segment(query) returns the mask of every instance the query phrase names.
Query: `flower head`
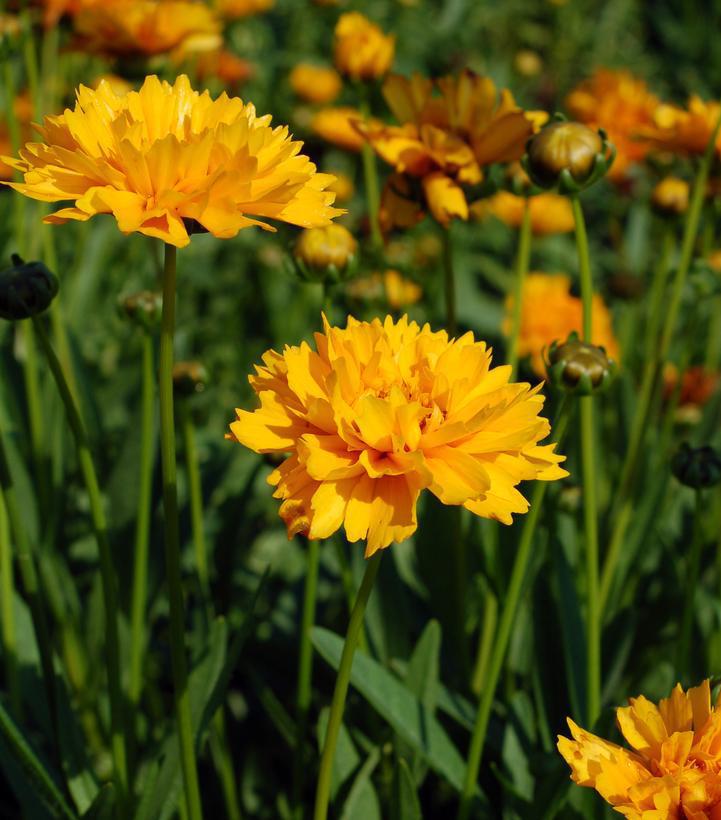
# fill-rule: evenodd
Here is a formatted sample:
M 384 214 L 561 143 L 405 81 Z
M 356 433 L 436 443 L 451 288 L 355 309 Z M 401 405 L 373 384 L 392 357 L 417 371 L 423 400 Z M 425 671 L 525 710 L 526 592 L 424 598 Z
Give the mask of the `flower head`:
M 510 367 L 491 368 L 491 351 L 469 333 L 451 341 L 445 331 L 434 332 L 403 317 L 396 323 L 389 315 L 384 321 L 360 322 L 349 316 L 346 328 L 331 327 L 324 318 L 324 331 L 315 335 L 315 351 L 307 344 L 266 353 L 250 382 L 260 399 L 260 408 L 253 412 L 238 410 L 230 437 L 259 453 L 287 453 L 286 459 L 270 476 L 290 538 L 299 531 L 311 538 L 326 538 L 344 525 L 348 540 L 367 539 L 366 555 L 409 537 L 417 527 L 416 504 L 420 491 L 427 488 L 445 504 L 462 505 L 478 515 L 511 523 L 512 513 L 524 513 L 529 505 L 515 487 L 524 479 L 554 480 L 565 475 L 553 446 L 537 444 L 550 433 L 550 423 L 539 415 L 544 400 L 537 388 L 509 382 Z
M 14 115 L 19 127 L 22 140 L 30 137 L 31 131 L 30 125 L 32 118 L 33 105 L 29 94 L 25 93 L 17 96 L 13 102 Z M 11 180 L 13 176 L 13 168 L 1 158 L 11 153 L 13 149 L 12 137 L 9 125 L 4 119 L 0 119 L 0 180 Z
M 686 692 L 678 684 L 669 697 L 655 704 L 642 695 L 629 701 L 630 705 L 616 710 L 618 728 L 632 749 L 624 748 L 594 735 L 568 720 L 572 738 L 558 737 L 558 750 L 571 768 L 571 778 L 579 785 L 594 788 L 618 812 L 630 820 L 683 820 L 715 820 L 721 816 L 721 743 L 721 711 L 717 700 L 715 706 L 711 705 L 709 680 Z
M 395 36 L 385 35 L 381 29 L 359 12 L 350 12 L 341 15 L 336 25 L 334 35 L 334 59 L 337 69 L 343 74 L 354 80 L 368 80 L 377 79 L 385 75 L 391 67 L 395 51 Z
M 581 300 L 570 293 L 571 281 L 568 276 L 560 274 L 531 273 L 525 279 L 523 288 L 521 322 L 519 340 L 519 356 L 531 356 L 531 366 L 537 375 L 543 377 L 546 371 L 543 355 L 545 349 L 549 348 L 554 341 L 563 342 L 574 332 L 580 333 L 583 323 L 583 310 Z M 603 347 L 610 358 L 618 361 L 618 346 L 613 332 L 611 315 L 601 297 L 594 294 L 592 308 L 593 332 L 593 344 Z M 513 298 L 509 297 L 506 303 L 506 315 L 503 326 L 504 333 L 510 333 L 512 322 Z
M 331 224 L 327 226 L 307 229 L 301 232 L 295 245 L 294 256 L 305 278 L 311 279 L 338 278 L 348 270 L 353 264 L 357 250 L 357 242 L 348 229 L 338 224 Z
M 706 102 L 696 95 L 692 95 L 685 108 L 668 104 L 659 105 L 655 112 L 652 124 L 645 128 L 639 129 L 639 135 L 650 142 L 658 149 L 685 156 L 698 156 L 705 152 L 714 130 L 721 111 L 721 104 L 717 102 Z M 721 134 L 717 135 L 715 148 L 716 156 L 721 156 Z
M 554 193 L 542 193 L 528 198 L 532 232 L 538 236 L 568 232 L 574 230 L 574 222 L 572 208 L 568 198 Z M 481 217 L 491 214 L 512 228 L 520 228 L 526 203 L 526 197 L 518 196 L 506 191 L 500 191 L 487 200 L 480 200 L 471 207 L 475 216 Z
M 603 128 L 618 152 L 608 176 L 615 181 L 623 179 L 632 165 L 643 161 L 650 148 L 649 143 L 638 138 L 639 130 L 650 127 L 659 103 L 658 99 L 649 90 L 645 82 L 627 71 L 618 71 L 602 68 L 574 89 L 566 99 L 566 108 L 575 120 L 595 128 Z
M 322 139 L 336 146 L 349 151 L 360 151 L 365 141 L 359 129 L 363 117 L 360 111 L 351 107 L 343 106 L 320 109 L 313 117 L 311 124 L 311 130 Z M 368 124 L 375 127 L 380 124 L 378 120 L 371 119 Z
M 675 217 L 682 215 L 688 209 L 690 190 L 689 182 L 674 176 L 667 176 L 654 187 L 651 196 L 651 205 L 659 215 Z
M 213 5 L 217 13 L 225 19 L 237 19 L 263 13 L 268 11 L 275 5 L 275 0 L 214 0 Z
M 329 67 L 320 66 L 308 63 L 298 63 L 291 72 L 289 79 L 291 86 L 296 95 L 311 103 L 318 104 L 327 104 L 333 102 L 341 91 L 342 85 L 341 78 L 335 70 Z
M 196 74 L 199 80 L 218 79 L 228 88 L 234 88 L 250 79 L 254 74 L 254 68 L 253 64 L 226 49 L 204 52 L 199 54 L 195 63 Z
M 189 243 L 185 220 L 194 220 L 217 237 L 228 238 L 253 224 L 274 231 L 264 220 L 273 219 L 305 227 L 324 225 L 340 212 L 331 207 L 335 195 L 324 190 L 333 177 L 318 173 L 308 158 L 299 152 L 302 144 L 292 140 L 286 127 L 271 127 L 270 116 L 257 117 L 253 106 L 223 94 L 214 101 L 207 92 L 195 92 L 184 74 L 172 86 L 150 75 L 140 90 L 117 96 L 105 82 L 96 91 L 80 86 L 75 109 L 46 119 L 39 131 L 45 142 L 28 144 L 10 164 L 24 175 L 24 182 L 11 184 L 15 189 L 35 199 L 51 202 L 74 199 L 74 204 L 44 218 L 46 222 L 84 221 L 97 214 L 113 214 L 123 233 L 139 232 L 181 247 Z
M 348 283 L 347 291 L 350 296 L 361 299 L 384 301 L 394 310 L 402 309 L 418 302 L 423 295 L 422 287 L 415 282 L 403 276 L 397 269 L 387 269 L 383 273 L 375 272 L 365 277 L 354 279 Z

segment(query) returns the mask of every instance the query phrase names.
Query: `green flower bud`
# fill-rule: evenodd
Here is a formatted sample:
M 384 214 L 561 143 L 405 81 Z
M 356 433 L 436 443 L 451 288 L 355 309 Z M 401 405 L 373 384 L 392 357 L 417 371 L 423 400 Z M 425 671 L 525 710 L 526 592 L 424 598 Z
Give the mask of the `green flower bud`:
M 22 320 L 43 313 L 49 306 L 57 294 L 59 286 L 57 278 L 42 262 L 36 261 L 25 263 L 18 255 L 12 255 L 13 266 L 0 273 L 0 318 L 10 320 Z
M 671 470 L 674 476 L 683 484 L 698 490 L 713 486 L 721 480 L 721 456 L 713 447 L 706 445 L 696 448 L 692 447 L 685 441 L 671 459 Z
M 296 243 L 293 254 L 297 270 L 301 278 L 306 281 L 336 283 L 349 277 L 355 269 L 357 249 L 357 242 L 350 232 L 342 225 L 332 224 L 324 227 L 306 229 L 300 235 Z
M 607 355 L 604 348 L 581 341 L 574 331 L 564 343 L 554 342 L 550 347 L 546 364 L 549 381 L 556 386 L 566 391 L 580 395 L 588 395 L 605 389 L 611 381 L 615 372 L 616 365 Z
M 122 297 L 119 303 L 119 309 L 122 316 L 126 317 L 139 326 L 147 330 L 157 326 L 160 322 L 162 311 L 162 293 L 145 290 Z
M 176 362 L 173 368 L 172 374 L 174 391 L 177 396 L 182 397 L 189 397 L 193 395 L 204 391 L 208 380 L 208 374 L 206 369 L 200 362 L 194 361 Z

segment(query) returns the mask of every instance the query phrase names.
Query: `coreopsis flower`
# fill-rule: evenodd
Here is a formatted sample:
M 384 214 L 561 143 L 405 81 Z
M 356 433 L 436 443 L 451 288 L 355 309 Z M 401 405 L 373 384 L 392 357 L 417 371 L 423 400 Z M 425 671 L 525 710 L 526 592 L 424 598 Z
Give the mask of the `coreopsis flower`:
M 312 132 L 328 143 L 348 151 L 360 151 L 365 140 L 359 129 L 360 125 L 363 121 L 363 116 L 359 110 L 352 107 L 342 106 L 321 109 L 314 114 L 311 123 Z M 380 125 L 380 121 L 372 118 L 367 121 L 369 126 L 374 127 Z
M 312 539 L 326 538 L 343 526 L 349 542 L 367 539 L 366 556 L 409 537 L 417 528 L 416 504 L 421 490 L 428 489 L 445 504 L 462 505 L 475 514 L 511 524 L 513 513 L 527 512 L 528 503 L 515 487 L 524 479 L 555 480 L 566 475 L 554 445 L 539 445 L 551 430 L 548 421 L 538 415 L 545 400 L 537 388 L 509 382 L 510 367 L 491 368 L 491 351 L 470 332 L 457 339 L 402 318 L 396 323 L 390 316 L 362 323 L 349 316 L 346 328 L 331 327 L 324 316 L 324 331 L 315 335 L 315 350 L 307 343 L 266 353 L 250 382 L 260 399 L 260 408 L 252 412 L 239 409 L 229 437 L 259 453 L 286 454 L 286 459 L 268 478 L 282 504 L 279 511 L 290 537 L 300 532 Z
M 45 217 L 45 222 L 85 221 L 98 214 L 113 214 L 123 233 L 140 232 L 180 247 L 189 244 L 188 220 L 220 238 L 229 238 L 253 224 L 273 231 L 266 218 L 306 227 L 328 224 L 340 211 L 331 207 L 335 195 L 324 190 L 333 177 L 317 173 L 314 165 L 300 151 L 302 144 L 291 139 L 286 126 L 271 127 L 269 115 L 257 117 L 254 107 L 224 93 L 214 101 L 208 92 L 194 92 L 186 75 L 180 75 L 172 86 L 154 76 L 147 77 L 140 90 L 117 96 L 106 82 L 94 90 L 80 86 L 75 107 L 58 116 L 46 117 L 39 130 L 44 142 L 27 144 L 17 160 L 5 160 L 25 177 L 23 183 L 12 183 L 13 188 L 30 197 L 48 202 L 72 200 L 73 204 Z
M 564 342 L 572 332 L 581 333 L 583 324 L 583 308 L 581 299 L 571 295 L 571 277 L 561 274 L 530 273 L 526 278 L 523 287 L 521 321 L 518 348 L 520 357 L 529 356 L 532 368 L 539 377 L 545 376 L 544 350 L 549 349 L 553 341 Z M 618 345 L 613 332 L 611 315 L 600 295 L 594 293 L 592 305 L 592 343 L 604 348 L 610 357 L 618 362 Z M 506 314 L 503 324 L 503 333 L 509 335 L 512 325 L 513 297 L 509 296 L 506 302 Z
M 397 310 L 407 307 L 418 302 L 423 294 L 422 288 L 415 282 L 402 275 L 397 269 L 387 269 L 383 273 L 375 272 L 367 276 L 352 280 L 348 283 L 347 292 L 351 297 L 371 301 L 385 301 L 392 309 Z
M 349 12 L 340 16 L 336 25 L 334 35 L 334 61 L 337 69 L 344 75 L 354 80 L 369 80 L 381 78 L 389 71 L 393 61 L 395 50 L 395 36 L 385 35 L 380 27 L 358 12 Z
M 335 70 L 329 67 L 320 66 L 308 63 L 299 63 L 292 70 L 289 76 L 290 85 L 296 95 L 308 102 L 321 105 L 333 102 L 340 93 L 342 86 L 341 78 Z
M 215 79 L 219 80 L 228 88 L 233 89 L 252 78 L 255 72 L 253 64 L 226 49 L 201 52 L 195 62 L 195 71 L 199 80 L 204 81 Z
M 532 233 L 538 236 L 569 232 L 574 229 L 574 222 L 572 208 L 568 198 L 554 193 L 542 193 L 528 198 Z M 527 198 L 504 191 L 500 191 L 486 200 L 480 200 L 471 206 L 472 213 L 480 218 L 491 214 L 512 228 L 520 228 L 523 218 Z
M 618 727 L 631 750 L 591 734 L 568 719 L 572 739 L 559 736 L 557 748 L 571 768 L 571 778 L 579 785 L 594 788 L 618 813 L 630 820 L 715 820 L 721 816 L 721 747 L 718 740 L 721 735 L 721 712 L 718 699 L 712 707 L 709 680 L 685 692 L 678 683 L 669 697 L 655 704 L 642 695 L 629 701 L 630 706 L 616 709 Z
M 77 45 L 86 51 L 117 57 L 150 56 L 173 52 L 177 60 L 195 52 L 217 49 L 222 44 L 220 22 L 208 6 L 191 0 L 104 0 L 82 5 L 74 17 L 74 26 L 77 37 Z
M 721 110 L 721 104 L 714 101 L 705 101 L 696 95 L 692 95 L 685 108 L 669 104 L 658 105 L 651 124 L 647 128 L 639 129 L 639 136 L 649 141 L 655 148 L 684 156 L 698 156 L 704 153 L 712 135 Z M 716 155 L 721 157 L 721 135 L 718 135 L 715 148 Z
M 361 125 L 376 152 L 399 173 L 419 180 L 422 203 L 441 224 L 447 225 L 451 218 L 468 219 L 468 207 L 463 186 L 476 185 L 482 180 L 484 167 L 497 162 L 509 162 L 522 157 L 526 141 L 535 129 L 534 119 L 516 105 L 509 91 L 503 89 L 499 95 L 491 79 L 465 71 L 458 76 L 441 78 L 435 83 L 441 95 L 434 94 L 434 82 L 417 74 L 409 78 L 393 75 L 384 82 L 383 95 L 400 125 Z
M 653 208 L 659 215 L 673 217 L 677 217 L 685 213 L 688 208 L 690 195 L 690 186 L 687 181 L 673 176 L 668 176 L 659 182 L 654 188 L 651 195 L 651 204 Z
M 331 224 L 324 227 L 309 228 L 300 233 L 294 248 L 294 256 L 305 279 L 321 279 L 328 278 L 337 280 L 353 265 L 357 250 L 357 241 L 346 227 L 338 224 Z
M 692 366 L 688 368 L 679 376 L 679 371 L 673 364 L 668 363 L 664 366 L 663 375 L 663 397 L 667 400 L 671 398 L 677 389 L 679 390 L 678 403 L 678 408 L 700 408 L 707 404 L 719 385 L 721 378 L 718 372 L 710 371 L 702 366 Z
M 225 19 L 237 19 L 263 13 L 269 11 L 275 5 L 275 0 L 213 0 L 213 5 L 218 15 Z
M 566 98 L 566 107 L 573 118 L 594 128 L 603 128 L 616 149 L 616 158 L 609 171 L 609 178 L 616 182 L 626 178 L 630 167 L 643 161 L 651 147 L 648 142 L 638 138 L 639 131 L 652 126 L 659 103 L 658 98 L 650 92 L 645 82 L 625 69 L 619 71 L 602 68 L 574 89 Z

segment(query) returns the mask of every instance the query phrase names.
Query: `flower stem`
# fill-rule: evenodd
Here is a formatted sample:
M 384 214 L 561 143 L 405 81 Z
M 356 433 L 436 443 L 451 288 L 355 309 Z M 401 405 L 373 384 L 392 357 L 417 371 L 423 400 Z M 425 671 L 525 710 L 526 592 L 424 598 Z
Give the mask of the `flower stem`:
M 455 271 L 453 261 L 453 248 L 451 234 L 451 224 L 447 228 L 443 229 L 443 262 L 445 295 L 446 317 L 446 329 L 450 337 L 454 337 L 457 331 L 456 308 L 456 290 Z
M 148 564 L 153 466 L 155 451 L 154 431 L 155 419 L 155 380 L 153 339 L 151 334 L 144 330 L 142 341 L 141 407 L 140 458 L 138 484 L 138 501 L 135 536 L 134 569 L 131 606 L 130 678 L 128 696 L 131 707 L 136 707 L 139 702 L 142 686 L 142 663 L 146 642 L 145 628 L 147 593 Z
M 33 324 L 65 409 L 69 425 L 75 441 L 79 465 L 88 496 L 93 529 L 98 548 L 104 605 L 106 654 L 111 720 L 111 743 L 116 779 L 121 801 L 126 797 L 128 785 L 126 740 L 124 726 L 122 697 L 120 681 L 120 656 L 118 632 L 118 596 L 112 558 L 107 533 L 107 524 L 96 472 L 85 427 L 59 360 L 53 348 L 40 318 L 33 317 Z
M 206 601 L 209 599 L 209 578 L 206 542 L 203 521 L 204 517 L 203 508 L 202 486 L 198 458 L 195 430 L 190 409 L 186 401 L 179 406 L 189 488 L 191 525 L 197 571 L 201 589 Z
M 702 498 L 702 492 L 696 488 L 693 525 L 693 532 L 688 562 L 683 611 L 678 648 L 677 662 L 676 667 L 678 674 L 683 675 L 688 679 L 691 673 L 690 664 L 690 650 L 695 602 L 700 570 L 701 554 L 703 545 L 702 528 L 702 515 L 703 511 Z
M 311 700 L 312 662 L 312 652 L 311 631 L 315 620 L 320 551 L 320 541 L 310 539 L 307 543 L 307 562 L 301 623 L 297 684 L 296 708 L 297 716 L 293 778 L 294 804 L 298 818 L 303 815 L 300 803 L 303 774 L 304 752 L 309 709 Z
M 363 624 L 364 613 L 379 567 L 383 551 L 378 551 L 367 561 L 366 568 L 350 618 L 342 653 L 334 690 L 321 760 L 317 786 L 314 813 L 314 820 L 327 820 L 332 773 L 337 740 L 341 725 L 346 697 L 349 685 L 353 658 Z
M 467 763 L 458 816 L 459 820 L 467 820 L 470 816 L 473 795 L 475 791 L 494 697 L 518 608 L 521 592 L 525 581 L 540 509 L 548 486 L 547 482 L 536 480 L 534 487 L 529 511 L 525 518 L 518 549 L 514 562 L 508 588 L 505 595 L 500 621 L 490 655 L 485 678 L 482 684 L 481 693 L 467 757 Z M 556 443 L 562 440 L 567 424 L 566 399 L 559 406 L 556 422 L 553 426 Z
M 160 431 L 165 533 L 166 566 L 170 613 L 171 656 L 176 715 L 185 797 L 190 820 L 201 820 L 202 808 L 197 772 L 188 688 L 188 674 L 185 653 L 184 630 L 184 610 L 180 561 L 176 452 L 172 373 L 176 291 L 176 247 L 166 243 L 163 279 L 163 300 L 159 360 Z
M 530 202 L 528 196 L 524 202 L 524 211 L 519 233 L 514 282 L 512 323 L 508 351 L 508 364 L 512 367 L 510 381 L 514 380 L 516 375 L 518 363 L 518 347 L 522 314 L 523 285 L 529 268 L 531 245 L 531 225 Z
M 366 195 L 372 244 L 375 251 L 380 251 L 383 246 L 383 238 L 379 221 L 380 192 L 376 159 L 373 149 L 368 141 L 364 140 L 361 151 Z M 364 86 L 362 93 L 360 109 L 364 121 L 368 121 L 370 114 L 370 108 L 367 91 Z
M 478 696 L 482 692 L 483 684 L 487 674 L 489 660 L 498 618 L 498 599 L 488 584 L 485 594 L 483 614 L 483 621 L 477 656 L 471 683 L 471 691 Z
M 654 271 L 649 301 L 646 335 L 644 347 L 646 361 L 653 359 L 658 342 L 659 331 L 662 315 L 663 298 L 667 281 L 674 244 L 673 230 L 669 225 L 665 225 L 662 240 L 660 257 Z
M 17 717 L 21 716 L 21 702 L 16 649 L 17 645 L 14 612 L 15 589 L 10 540 L 9 524 L 3 495 L 0 491 L 0 604 L 2 611 L 2 636 L 3 658 L 5 662 L 6 681 L 8 686 L 13 714 Z

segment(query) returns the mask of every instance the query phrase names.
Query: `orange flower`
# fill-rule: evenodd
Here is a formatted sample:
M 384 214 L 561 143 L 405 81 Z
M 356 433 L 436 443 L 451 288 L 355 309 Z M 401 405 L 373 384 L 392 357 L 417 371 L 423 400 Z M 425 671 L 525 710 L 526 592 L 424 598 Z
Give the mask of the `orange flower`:
M 528 198 L 532 231 L 536 236 L 569 232 L 575 228 L 571 204 L 567 198 L 553 193 L 542 193 Z M 526 202 L 525 198 L 505 191 L 501 191 L 486 200 L 481 200 L 471 205 L 473 214 L 479 219 L 491 214 L 509 226 L 517 229 L 521 226 Z
M 674 105 L 666 104 L 658 106 L 651 124 L 647 127 L 639 130 L 639 134 L 653 144 L 656 148 L 684 156 L 703 155 L 710 140 L 721 110 L 721 105 L 717 102 L 707 102 L 692 94 L 685 109 Z M 721 133 L 717 138 L 715 149 L 717 156 L 721 156 Z
M 351 297 L 369 300 L 379 300 L 384 299 L 392 309 L 397 310 L 409 306 L 418 302 L 422 296 L 423 292 L 420 286 L 394 269 L 388 269 L 382 273 L 376 272 L 364 277 L 352 280 L 348 283 L 347 292 Z
M 678 683 L 669 697 L 655 704 L 642 695 L 629 701 L 630 706 L 616 709 L 617 723 L 631 750 L 605 740 L 581 728 L 568 718 L 572 739 L 558 736 L 558 750 L 571 768 L 571 777 L 578 785 L 593 788 L 620 814 L 630 820 L 718 820 L 721 816 L 721 745 L 721 712 L 718 701 L 711 705 L 709 680 L 685 692 Z
M 713 395 L 719 383 L 719 374 L 715 372 L 710 372 L 702 366 L 692 366 L 684 371 L 681 378 L 681 384 L 678 404 L 680 408 L 689 406 L 700 407 L 704 406 Z M 663 393 L 665 399 L 669 399 L 678 387 L 679 379 L 678 369 L 669 362 L 664 368 L 663 375 Z
M 195 64 L 198 79 L 204 82 L 215 77 L 230 88 L 234 88 L 252 78 L 254 71 L 254 67 L 250 62 L 239 57 L 226 49 L 204 52 L 199 55 Z
M 334 35 L 334 59 L 337 69 L 343 74 L 355 80 L 368 80 L 377 79 L 386 74 L 392 65 L 395 49 L 395 37 L 385 35 L 379 27 L 357 11 L 342 14 L 336 25 Z
M 366 558 L 392 543 L 407 539 L 417 528 L 416 503 L 421 490 L 428 489 L 445 504 L 462 505 L 477 515 L 512 524 L 512 514 L 527 512 L 528 503 L 515 487 L 524 479 L 555 480 L 566 475 L 554 445 L 538 445 L 551 431 L 548 421 L 539 416 L 544 400 L 537 388 L 509 382 L 510 367 L 491 368 L 491 354 L 484 342 L 475 342 L 472 332 L 450 341 L 446 332 L 388 316 L 384 321 L 360 322 L 349 316 L 346 328 L 332 328 L 324 317 L 324 332 L 315 334 L 315 351 L 307 343 L 266 353 L 250 382 L 261 403 L 256 411 L 237 410 L 230 437 L 258 453 L 286 454 L 286 459 L 267 479 L 282 502 L 279 511 L 290 537 L 301 532 L 311 539 L 326 538 L 343 526 L 350 542 L 367 539 Z
M 350 107 L 332 107 L 320 110 L 313 117 L 311 124 L 311 130 L 324 140 L 334 145 L 349 151 L 360 151 L 365 140 L 359 129 L 364 117 L 357 109 Z M 373 127 L 380 124 L 378 120 L 372 119 L 367 123 Z
M 531 366 L 537 375 L 543 377 L 546 371 L 543 355 L 553 341 L 565 341 L 571 332 L 581 333 L 583 322 L 582 300 L 570 294 L 571 281 L 568 276 L 560 274 L 530 273 L 526 278 L 523 289 L 521 322 L 519 338 L 519 356 L 531 356 Z M 595 293 L 592 304 L 593 324 L 592 342 L 596 345 L 604 347 L 610 358 L 618 361 L 618 346 L 613 332 L 611 315 L 601 297 Z M 506 301 L 506 314 L 503 324 L 503 333 L 509 335 L 512 325 L 513 299 L 510 295 Z
M 342 81 L 337 72 L 331 68 L 305 63 L 300 63 L 291 70 L 289 80 L 291 86 L 296 95 L 309 102 L 316 104 L 326 104 L 335 100 L 342 89 Z
M 222 17 L 226 19 L 236 19 L 263 13 L 270 10 L 275 5 L 275 0 L 214 0 L 213 4 L 217 13 Z
M 650 148 L 648 141 L 639 139 L 639 132 L 652 126 L 660 102 L 649 90 L 645 82 L 627 71 L 616 71 L 608 69 L 599 69 L 566 97 L 566 107 L 573 118 L 594 128 L 603 128 L 616 148 L 616 158 L 609 172 L 609 177 L 616 182 L 623 179 L 632 165 L 643 161 Z

